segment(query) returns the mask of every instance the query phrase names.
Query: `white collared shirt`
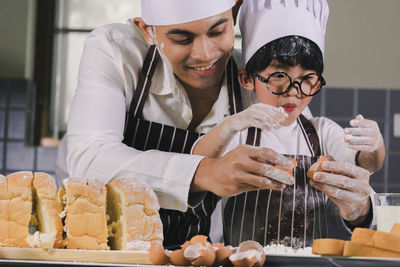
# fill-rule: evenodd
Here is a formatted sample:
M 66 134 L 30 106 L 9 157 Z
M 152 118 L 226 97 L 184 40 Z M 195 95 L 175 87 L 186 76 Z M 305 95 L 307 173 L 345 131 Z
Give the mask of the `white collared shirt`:
M 66 163 L 69 176 L 95 178 L 99 179 L 106 183 L 117 177 L 134 177 L 147 182 L 157 194 L 161 207 L 167 209 L 186 210 L 188 194 L 193 176 L 202 157 L 198 156 L 164 152 L 153 150 L 142 152 L 129 147 L 122 143 L 126 112 L 129 108 L 133 93 L 133 89 L 137 84 L 139 71 L 142 67 L 144 58 L 149 48 L 138 29 L 131 23 L 125 24 L 110 24 L 96 29 L 87 36 L 79 70 L 77 89 L 73 101 L 68 124 L 67 139 L 67 154 Z M 144 105 L 143 112 L 144 119 L 181 128 L 186 129 L 192 118 L 192 109 L 185 90 L 177 82 L 170 68 L 160 60 L 155 71 L 149 95 Z M 229 115 L 229 105 L 227 87 L 225 78 L 219 97 L 209 113 L 196 130 L 205 133 Z M 237 62 L 240 63 L 238 51 L 234 51 L 233 55 Z M 245 92 L 242 96 L 246 99 Z

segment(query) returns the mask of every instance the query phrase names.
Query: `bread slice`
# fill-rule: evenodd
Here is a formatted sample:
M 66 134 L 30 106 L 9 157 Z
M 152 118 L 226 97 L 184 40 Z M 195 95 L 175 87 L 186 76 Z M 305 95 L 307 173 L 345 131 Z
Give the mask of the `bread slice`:
M 106 207 L 106 188 L 103 183 L 95 179 L 77 178 L 70 178 L 62 180 L 65 189 L 60 192 L 65 192 L 65 201 L 66 199 L 65 215 L 66 246 L 70 249 L 81 249 L 104 250 L 109 250 L 109 246 L 107 244 L 107 230 Z M 64 196 L 60 196 L 63 200 Z
M 315 239 L 312 246 L 312 252 L 313 254 L 324 255 L 336 255 L 340 256 L 343 254 L 344 240 L 328 238 L 323 238 L 321 239 Z
M 116 178 L 107 185 L 107 213 L 109 217 L 109 238 L 111 248 L 117 250 L 150 250 L 150 242 L 157 242 L 162 243 L 163 237 L 163 230 L 161 221 L 158 210 L 160 209 L 157 197 L 148 184 L 133 178 Z
M 294 170 L 298 165 L 297 166 L 297 161 L 293 158 L 288 158 L 292 163 L 294 167 L 295 168 L 289 169 L 285 168 L 279 165 L 275 165 L 274 167 L 278 169 L 282 170 L 286 172 L 290 175 L 293 176 L 294 174 Z
M 381 231 L 375 231 L 370 229 L 364 228 L 355 228 L 352 235 L 351 240 L 352 242 L 366 245 L 386 250 L 390 250 L 395 252 L 400 253 L 400 235 Z
M 400 235 L 400 223 L 396 223 L 392 226 L 391 233 L 393 234 Z
M 398 258 L 400 257 L 400 253 L 384 249 L 374 247 L 358 243 L 356 243 L 352 241 L 345 241 L 343 252 L 343 256 L 348 256 L 369 257 L 385 257 Z
M 375 247 L 393 251 L 400 253 L 400 235 L 390 233 L 381 231 L 376 231 L 372 237 L 373 242 Z
M 351 241 L 355 243 L 358 243 L 371 246 L 374 246 L 374 242 L 372 238 L 376 232 L 377 231 L 366 228 L 362 228 L 358 227 L 354 229 L 351 237 Z
M 34 234 L 27 237 L 27 241 L 31 247 L 52 248 L 63 248 L 63 228 L 62 221 L 59 215 L 62 210 L 61 205 L 57 198 L 57 186 L 53 177 L 43 172 L 35 172 L 33 180 L 33 193 L 35 218 L 37 221 L 37 228 L 41 231 L 36 231 Z
M 322 163 L 325 161 L 329 161 L 328 157 L 324 156 L 320 156 L 317 161 L 313 164 L 311 166 L 307 172 L 307 176 L 312 179 L 313 179 L 314 173 L 317 172 L 322 172 L 324 171 L 322 167 Z
M 33 172 L 23 171 L 21 172 L 16 172 L 6 176 L 7 182 L 7 187 L 10 198 L 8 204 L 8 214 L 9 226 L 8 230 L 9 234 L 8 241 L 6 242 L 8 247 L 29 247 L 29 245 L 26 241 L 26 239 L 29 234 L 29 228 L 32 210 L 32 189 Z

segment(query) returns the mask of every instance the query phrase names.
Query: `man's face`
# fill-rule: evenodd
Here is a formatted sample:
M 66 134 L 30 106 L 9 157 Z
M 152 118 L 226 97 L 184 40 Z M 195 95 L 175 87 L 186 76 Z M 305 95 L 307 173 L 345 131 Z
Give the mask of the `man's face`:
M 277 107 L 283 107 L 285 111 L 289 115 L 285 121 L 282 125 L 287 126 L 293 123 L 302 112 L 312 99 L 312 97 L 307 97 L 301 94 L 300 90 L 296 90 L 298 86 L 297 84 L 292 86 L 289 92 L 282 95 L 275 95 L 268 91 L 266 84 L 255 78 L 255 89 L 258 101 L 262 103 L 271 105 Z M 275 72 L 285 72 L 291 77 L 292 81 L 296 80 L 299 81 L 308 74 L 316 72 L 309 70 L 305 70 L 298 65 L 292 67 L 290 66 L 282 66 L 274 60 L 265 70 L 259 73 L 263 77 L 267 77 L 271 74 Z
M 203 89 L 205 90 L 220 85 L 227 61 L 229 58 L 233 46 L 234 38 L 232 15 L 232 11 L 230 10 L 212 17 L 192 22 L 168 26 L 154 26 L 158 45 L 162 49 L 172 66 L 175 75 L 186 88 Z

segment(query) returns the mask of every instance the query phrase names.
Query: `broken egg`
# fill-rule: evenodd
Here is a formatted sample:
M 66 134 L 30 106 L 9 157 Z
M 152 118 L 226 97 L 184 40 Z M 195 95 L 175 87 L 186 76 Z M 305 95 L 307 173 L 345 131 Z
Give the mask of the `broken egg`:
M 190 260 L 191 264 L 195 266 L 210 266 L 214 264 L 215 260 L 215 251 L 213 247 L 207 241 L 205 245 L 201 242 L 196 242 L 186 247 L 184 251 L 184 257 L 189 260 Z
M 170 261 L 169 252 L 168 250 L 164 250 L 161 243 L 157 242 L 152 242 L 149 251 L 149 258 L 151 262 L 155 265 L 165 265 L 169 263 Z
M 251 266 L 259 267 L 263 265 L 265 261 L 265 254 L 263 248 L 258 242 L 249 240 L 250 241 L 245 241 L 241 243 L 237 249 L 229 258 L 232 263 L 236 266 L 243 267 L 253 267 Z
M 232 249 L 234 249 L 230 246 L 226 246 L 225 248 L 224 244 L 220 243 L 216 243 L 212 245 L 215 251 L 216 256 L 214 265 L 217 266 L 231 266 L 232 264 L 229 259 L 229 257 L 232 253 Z

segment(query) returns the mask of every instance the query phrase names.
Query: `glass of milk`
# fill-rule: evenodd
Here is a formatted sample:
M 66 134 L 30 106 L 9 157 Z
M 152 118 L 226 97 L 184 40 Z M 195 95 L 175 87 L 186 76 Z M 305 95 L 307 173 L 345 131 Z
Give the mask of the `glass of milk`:
M 374 195 L 374 203 L 376 212 L 377 224 L 377 230 L 388 232 L 390 232 L 394 223 L 400 223 L 400 193 L 379 193 Z

